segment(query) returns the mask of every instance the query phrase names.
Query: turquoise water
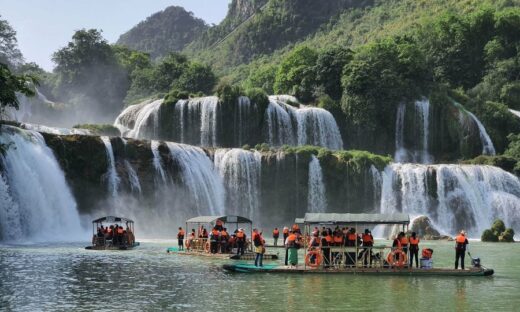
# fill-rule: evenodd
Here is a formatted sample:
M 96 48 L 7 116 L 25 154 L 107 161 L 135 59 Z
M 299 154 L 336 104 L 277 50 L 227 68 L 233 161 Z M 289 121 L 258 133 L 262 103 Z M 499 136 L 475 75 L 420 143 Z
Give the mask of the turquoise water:
M 89 251 L 82 249 L 87 243 L 43 245 L 0 246 L 0 309 L 17 311 L 62 310 L 76 311 L 155 310 L 200 311 L 316 311 L 384 311 L 391 309 L 398 311 L 518 311 L 520 306 L 520 244 L 495 244 L 471 242 L 471 253 L 481 258 L 484 265 L 496 269 L 493 277 L 423 277 L 327 275 L 255 274 L 226 273 L 220 268 L 227 261 L 167 254 L 166 247 L 177 245 L 172 241 L 144 241 L 140 247 L 131 251 Z M 454 254 L 452 242 L 428 242 L 421 245 L 434 248 L 434 267 L 452 267 Z M 283 257 L 283 249 L 272 249 L 277 252 Z

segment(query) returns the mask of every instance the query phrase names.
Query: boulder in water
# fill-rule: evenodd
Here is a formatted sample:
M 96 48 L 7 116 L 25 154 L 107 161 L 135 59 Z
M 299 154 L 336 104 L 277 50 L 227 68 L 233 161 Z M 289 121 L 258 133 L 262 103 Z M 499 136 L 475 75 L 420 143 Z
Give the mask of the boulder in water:
M 411 227 L 411 231 L 416 232 L 418 236 L 423 237 L 425 240 L 428 236 L 428 238 L 439 237 L 441 236 L 439 231 L 434 228 L 429 217 L 425 216 L 421 216 L 415 219 L 414 219 Z

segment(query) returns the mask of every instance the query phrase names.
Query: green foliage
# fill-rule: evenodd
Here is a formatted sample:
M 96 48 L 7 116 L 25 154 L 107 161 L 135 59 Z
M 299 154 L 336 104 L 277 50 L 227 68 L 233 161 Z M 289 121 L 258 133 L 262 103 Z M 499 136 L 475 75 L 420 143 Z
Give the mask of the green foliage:
M 514 237 L 515 233 L 513 229 L 512 228 L 508 228 L 499 238 L 500 242 L 514 242 Z
M 16 32 L 10 25 L 6 20 L 0 19 L 0 63 L 6 64 L 9 67 L 16 67 L 23 62 L 23 58 L 18 46 L 16 35 Z
M 244 87 L 247 89 L 256 88 L 261 88 L 266 92 L 270 94 L 274 94 L 274 82 L 276 77 L 277 67 L 273 64 L 267 64 L 269 65 L 260 66 L 257 68 L 252 68 L 247 79 L 244 83 Z
M 269 101 L 268 96 L 265 91 L 259 88 L 250 88 L 245 91 L 245 95 L 249 98 L 252 103 L 256 104 L 260 112 L 261 116 L 265 115 L 263 114 L 267 108 Z
M 231 85 L 227 83 L 224 82 L 217 86 L 217 94 L 219 98 L 222 103 L 227 106 L 231 106 L 235 104 L 238 98 L 242 93 L 242 91 L 240 87 L 236 85 Z
M 491 229 L 487 229 L 482 233 L 481 237 L 481 241 L 486 242 L 498 242 L 498 237 Z
M 313 87 L 315 84 L 315 75 L 313 69 L 318 57 L 317 52 L 305 46 L 300 46 L 286 56 L 278 68 L 275 79 L 274 88 L 275 93 L 280 94 L 287 94 L 296 96 L 299 99 L 304 102 L 308 102 L 312 100 L 313 96 Z
M 516 164 L 514 168 L 514 170 L 516 174 L 520 174 L 520 134 L 511 134 L 507 137 L 510 143 L 507 149 L 504 153 L 504 155 L 512 158 L 516 160 Z
M 361 126 L 372 131 L 379 127 L 391 131 L 394 126 L 394 119 L 388 116 L 394 116 L 397 105 L 402 102 L 414 100 L 425 94 L 429 94 L 428 89 L 431 82 L 431 75 L 426 65 L 426 58 L 414 42 L 407 39 L 398 38 L 392 39 L 391 38 L 363 46 L 357 50 L 352 61 L 347 65 L 343 79 L 344 93 L 342 101 L 342 109 L 354 125 Z
M 6 107 L 12 107 L 18 110 L 19 104 L 17 93 L 21 93 L 27 96 L 34 96 L 35 93 L 34 86 L 38 84 L 37 79 L 33 76 L 26 74 L 21 75 L 17 75 L 13 74 L 6 64 L 0 63 L 0 113 L 3 112 Z
M 180 91 L 175 89 L 173 89 L 165 95 L 163 104 L 166 105 L 174 105 L 180 100 L 189 98 L 189 96 L 188 92 L 184 91 Z
M 352 50 L 347 49 L 340 47 L 332 47 L 320 53 L 318 56 L 314 70 L 316 77 L 317 84 L 321 87 L 321 92 L 327 95 L 335 101 L 340 101 L 342 94 L 342 90 L 341 79 L 343 72 L 345 66 L 352 60 L 353 54 Z
M 255 145 L 254 149 L 261 152 L 269 152 L 271 150 L 269 145 L 266 143 L 263 143 Z
M 86 110 L 96 111 L 100 113 L 113 114 L 121 109 L 123 99 L 127 91 L 129 84 L 127 72 L 119 63 L 113 49 L 102 36 L 100 31 L 93 29 L 87 30 L 83 29 L 76 32 L 67 46 L 54 53 L 53 60 L 56 64 L 55 72 L 58 77 L 56 87 L 54 91 L 55 95 L 59 94 L 61 100 L 71 102 Z M 83 108 L 80 106 L 89 106 Z
M 513 158 L 513 157 L 501 155 L 495 156 L 480 155 L 475 158 L 461 162 L 465 164 L 482 165 L 486 165 L 498 167 L 506 171 L 513 173 L 515 172 L 515 167 L 517 163 L 517 159 Z
M 77 124 L 79 125 L 74 125 L 73 128 L 89 130 L 92 134 L 102 136 L 102 135 L 109 136 L 120 136 L 121 134 L 118 128 L 114 127 L 113 125 L 107 124 Z
M 499 219 L 498 219 L 493 222 L 491 229 L 495 234 L 499 235 L 505 231 L 506 229 L 505 225 L 503 221 Z
M 154 14 L 143 21 L 124 34 L 120 36 L 117 44 L 126 46 L 132 49 L 142 51 L 150 54 L 154 59 L 168 55 L 168 53 L 180 51 L 195 38 L 208 28 L 203 20 L 193 16 L 193 13 L 187 11 L 181 7 L 171 6 L 162 11 Z
M 184 71 L 177 81 L 175 83 L 175 87 L 190 92 L 201 92 L 205 94 L 209 94 L 212 90 L 216 83 L 216 78 L 210 67 L 202 64 L 196 63 L 191 63 Z

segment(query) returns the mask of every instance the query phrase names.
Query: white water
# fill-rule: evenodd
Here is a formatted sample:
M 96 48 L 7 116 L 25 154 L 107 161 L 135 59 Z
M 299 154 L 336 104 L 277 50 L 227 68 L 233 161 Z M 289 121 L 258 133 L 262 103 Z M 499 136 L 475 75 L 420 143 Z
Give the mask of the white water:
M 396 119 L 395 150 L 394 158 L 396 162 L 403 163 L 410 162 L 415 163 L 428 164 L 433 162 L 433 159 L 429 152 L 429 119 L 430 103 L 428 99 L 419 100 L 414 102 L 414 110 L 416 125 L 421 135 L 415 139 L 420 139 L 421 144 L 411 149 L 406 149 L 404 142 L 405 117 L 406 113 L 406 106 L 403 102 L 398 106 Z
M 228 197 L 226 212 L 230 212 L 235 214 L 244 215 L 252 219 L 257 219 L 260 215 L 259 206 L 260 208 L 261 180 L 261 154 L 258 152 L 252 152 L 240 149 L 220 149 L 216 151 L 214 160 L 215 166 L 223 180 L 226 187 Z
M 131 191 L 134 192 L 141 193 L 142 191 L 140 182 L 138 176 L 130 162 L 126 159 L 124 162 L 126 170 L 128 175 L 128 179 L 130 183 Z
M 489 228 L 496 218 L 502 218 L 507 226 L 512 226 L 516 231 L 520 230 L 520 182 L 517 177 L 498 168 L 489 166 L 451 165 L 435 165 L 393 164 L 386 168 L 383 177 L 381 212 L 386 213 L 401 211 L 409 214 L 413 217 L 424 215 L 428 216 L 436 228 L 445 234 L 454 234 L 462 229 L 467 230 L 471 238 L 479 238 L 484 229 Z
M 320 146 L 335 150 L 343 149 L 343 143 L 339 129 L 335 120 L 331 113 L 324 109 L 313 107 L 306 107 L 296 108 L 282 101 L 290 99 L 283 96 L 270 96 L 270 102 L 266 111 L 268 141 L 272 146 L 291 145 L 309 145 Z
M 235 118 L 236 118 L 235 123 L 236 127 L 234 133 L 235 131 L 235 142 L 237 142 L 237 146 L 241 147 L 245 144 L 248 137 L 249 131 L 247 130 L 251 129 L 255 130 L 254 125 L 249 124 L 250 117 L 253 113 L 253 106 L 249 98 L 244 96 L 240 96 L 238 100 L 238 111 Z
M 509 109 L 510 112 L 517 117 L 520 118 L 520 111 L 514 110 L 513 109 Z
M 66 128 L 52 127 L 41 125 L 26 123 L 22 123 L 20 126 L 25 129 L 40 132 L 59 135 L 91 135 L 90 131 L 85 129 L 81 129 L 71 128 L 73 129 Z
M 202 149 L 197 147 L 169 142 L 166 142 L 171 154 L 173 161 L 177 163 L 181 171 L 181 180 L 188 193 L 193 199 L 198 210 L 196 213 L 199 215 L 209 213 L 213 215 L 220 215 L 224 214 L 224 201 L 225 193 L 223 183 L 221 178 L 214 168 L 211 161 Z
M 199 144 L 202 146 L 213 147 L 217 146 L 217 110 L 219 101 L 218 97 L 213 96 L 209 97 L 196 98 L 188 100 L 181 100 L 176 104 L 175 109 L 176 113 L 179 117 L 180 125 L 180 139 L 181 143 Z M 197 142 L 189 142 L 191 141 L 188 137 L 190 133 L 200 133 L 200 140 Z M 197 123 L 193 122 L 199 119 L 199 125 L 196 129 Z
M 137 139 L 154 138 L 158 137 L 159 122 L 158 117 L 159 117 L 158 113 L 163 101 L 162 99 L 149 103 L 144 103 L 127 107 L 117 118 L 113 125 L 119 129 L 123 137 L 128 137 Z
M 4 172 L 0 179 L 0 200 L 1 232 L 3 240 L 18 241 L 67 241 L 79 239 L 83 233 L 75 200 L 65 180 L 64 174 L 54 156 L 53 152 L 47 147 L 43 138 L 39 133 L 7 126 L 2 126 L 2 133 L 0 137 L 0 143 L 10 146 L 1 160 L 4 167 Z
M 495 155 L 496 153 L 493 143 L 486 130 L 484 126 L 480 121 L 474 114 L 467 110 L 459 103 L 454 101 L 452 102 L 459 110 L 459 121 L 461 125 L 465 124 L 467 116 L 478 126 L 480 139 L 483 147 L 482 155 Z
M 108 181 L 108 188 L 109 192 L 113 197 L 117 197 L 119 187 L 120 179 L 117 172 L 113 150 L 109 137 L 105 136 L 100 137 L 103 142 L 105 146 L 108 166 L 107 170 L 106 177 Z
M 312 155 L 309 165 L 308 192 L 308 211 L 318 213 L 322 212 L 326 212 L 327 204 L 325 185 L 323 179 L 323 175 L 321 166 L 319 161 L 316 156 Z
M 153 155 L 153 161 L 154 167 L 159 174 L 163 183 L 166 182 L 166 176 L 163 165 L 163 161 L 162 160 L 158 149 L 160 144 L 160 142 L 153 140 L 151 142 L 151 148 Z

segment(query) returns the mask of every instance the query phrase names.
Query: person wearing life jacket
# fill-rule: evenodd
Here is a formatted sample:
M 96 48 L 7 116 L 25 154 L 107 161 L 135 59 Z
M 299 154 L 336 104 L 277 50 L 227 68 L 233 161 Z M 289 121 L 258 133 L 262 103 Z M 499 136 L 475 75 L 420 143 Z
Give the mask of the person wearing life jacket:
M 459 261 L 460 258 L 461 268 L 463 271 L 464 269 L 464 262 L 466 250 L 469 243 L 466 237 L 466 233 L 463 229 L 455 239 L 455 246 L 456 254 L 455 265 L 455 269 L 458 269 Z
M 114 228 L 112 224 L 107 230 L 107 232 L 106 239 L 109 240 L 113 240 L 114 230 Z
M 330 259 L 331 257 L 330 248 L 333 244 L 333 238 L 331 234 L 332 233 L 331 229 L 323 229 L 322 233 L 321 234 L 321 247 L 323 255 L 323 260 L 324 268 L 328 268 L 330 265 Z
M 195 229 L 192 229 L 191 233 L 189 234 L 188 239 L 187 250 L 189 251 L 192 247 L 196 238 L 196 233 Z
M 256 228 L 255 230 L 254 228 L 252 236 L 252 241 L 255 248 L 255 255 L 256 253 L 255 260 L 255 266 L 258 267 L 263 267 L 263 255 L 265 251 L 264 242 L 264 240 L 261 235 Z
M 221 253 L 228 253 L 228 247 L 229 235 L 227 231 L 227 228 L 223 228 L 220 234 L 220 247 Z
M 359 245 L 360 241 L 358 241 L 358 236 L 356 233 L 354 228 L 351 228 L 347 236 L 346 246 L 352 247 L 358 245 Z
M 402 249 L 405 254 L 408 255 L 408 248 L 409 242 L 408 238 L 404 232 L 402 232 L 400 233 L 401 237 L 400 239 L 401 247 Z
M 344 243 L 343 236 L 342 232 L 340 230 L 336 230 L 338 231 L 335 231 L 333 238 L 332 237 L 334 246 L 343 246 Z
M 279 232 L 278 228 L 276 228 L 273 230 L 273 234 L 274 246 L 277 246 L 277 244 L 279 236 Z
M 237 253 L 237 255 L 243 255 L 244 253 L 244 248 L 246 240 L 246 236 L 243 229 L 239 229 L 236 234 Z
M 410 265 L 411 269 L 413 266 L 413 260 L 415 256 L 415 260 L 416 268 L 419 268 L 418 260 L 419 244 L 420 240 L 418 236 L 417 237 L 416 232 L 412 232 L 412 233 L 409 239 Z
M 178 246 L 179 250 L 184 250 L 184 242 L 185 232 L 182 227 L 179 227 L 177 236 L 178 242 Z
M 292 229 L 293 233 L 295 234 L 299 233 L 297 234 L 301 234 L 301 232 L 298 224 L 293 224 Z
M 298 239 L 297 232 L 296 234 L 294 230 L 291 230 L 285 242 L 288 252 L 288 262 L 287 262 L 289 266 L 297 266 L 298 262 L 298 250 L 300 246 Z
M 289 234 L 289 230 L 288 227 L 284 227 L 283 230 L 283 242 L 285 243 L 286 240 Z
M 123 243 L 124 230 L 122 226 L 118 226 L 117 229 L 116 234 L 117 232 L 117 238 L 120 245 L 124 244 Z
M 215 227 L 214 227 L 211 232 L 210 237 L 210 251 L 212 254 L 216 254 L 218 252 L 218 248 L 220 235 L 220 231 Z
M 364 233 L 362 235 L 362 243 L 363 249 L 360 256 L 363 258 L 363 263 L 365 267 L 369 267 L 369 264 L 372 265 L 372 254 L 373 256 L 372 250 L 374 239 L 369 229 L 365 229 Z

